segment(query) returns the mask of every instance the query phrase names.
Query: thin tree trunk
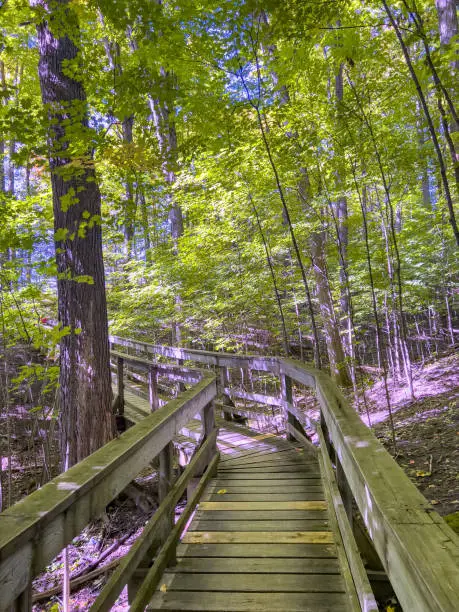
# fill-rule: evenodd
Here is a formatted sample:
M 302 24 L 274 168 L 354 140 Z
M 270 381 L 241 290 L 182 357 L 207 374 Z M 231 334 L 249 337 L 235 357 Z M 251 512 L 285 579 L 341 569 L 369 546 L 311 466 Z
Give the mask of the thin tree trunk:
M 253 201 L 251 194 L 249 193 L 248 197 L 255 215 L 259 232 L 264 246 L 267 263 L 269 268 L 276 300 L 281 320 L 281 325 L 284 351 L 287 357 L 290 355 L 288 337 L 286 326 L 285 319 L 275 274 L 270 251 L 261 223 L 257 209 Z

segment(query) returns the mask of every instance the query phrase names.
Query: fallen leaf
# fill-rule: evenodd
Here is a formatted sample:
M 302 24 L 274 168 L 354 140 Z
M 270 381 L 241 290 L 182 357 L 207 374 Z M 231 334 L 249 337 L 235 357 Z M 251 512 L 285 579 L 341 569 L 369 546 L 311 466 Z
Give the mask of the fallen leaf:
M 164 593 L 167 592 L 167 586 L 165 583 L 161 585 L 160 590 L 160 591 Z
M 416 473 L 416 477 L 424 477 L 431 476 L 431 472 L 430 471 L 428 472 L 420 470 L 417 470 Z
M 217 494 L 222 495 L 227 493 L 227 490 L 225 489 L 221 489 L 217 491 Z
M 438 500 L 430 500 L 430 502 L 432 505 L 436 505 L 440 503 Z

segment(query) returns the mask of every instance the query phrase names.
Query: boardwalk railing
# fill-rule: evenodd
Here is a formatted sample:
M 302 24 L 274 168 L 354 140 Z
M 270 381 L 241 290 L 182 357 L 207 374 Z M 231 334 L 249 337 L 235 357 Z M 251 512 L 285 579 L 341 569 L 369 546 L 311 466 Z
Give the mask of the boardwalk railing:
M 459 589 L 459 537 L 454 533 L 361 420 L 328 375 L 298 361 L 283 358 L 250 356 L 159 346 L 111 336 L 112 345 L 140 352 L 153 358 L 166 357 L 216 368 L 221 390 L 226 387 L 226 368 L 241 368 L 247 370 L 269 372 L 280 378 L 281 396 L 287 431 L 301 442 L 305 442 L 303 425 L 311 425 L 294 405 L 292 390 L 293 382 L 313 389 L 320 405 L 321 416 L 319 429 L 324 441 L 321 450 L 327 452 L 336 468 L 335 473 L 344 507 L 351 521 L 352 505 L 355 501 L 374 547 L 404 611 L 456 611 Z M 274 406 L 280 398 L 265 398 L 259 396 L 256 400 Z
M 111 336 L 112 354 L 118 365 L 118 391 L 117 410 L 122 414 L 123 398 L 123 368 L 130 363 L 147 370 L 152 408 L 156 407 L 155 386 L 159 372 L 186 378 L 195 385 L 83 461 L 0 515 L 0 610 L 16 601 L 16 608 L 30 609 L 30 580 L 91 520 L 100 514 L 108 503 L 156 456 L 161 453 L 162 504 L 127 557 L 113 575 L 93 608 L 106 611 L 125 584 L 130 583 L 134 609 L 139 609 L 148 594 L 141 590 L 157 582 L 165 566 L 173 560 L 174 548 L 184 524 L 172 527 L 170 513 L 193 475 L 202 473 L 209 464 L 183 516 L 185 521 L 216 464 L 215 437 L 212 403 L 218 393 L 232 392 L 228 384 L 228 369 L 267 372 L 280 380 L 280 398 L 253 393 L 251 400 L 282 408 L 287 434 L 295 438 L 313 452 L 304 428 L 312 425 L 294 404 L 293 384 L 304 385 L 314 390 L 320 405 L 321 417 L 317 426 L 326 473 L 337 480 L 340 495 L 332 495 L 338 518 L 347 515 L 352 524 L 352 504 L 356 503 L 378 556 L 404 610 L 451 612 L 456 609 L 459 590 L 459 540 L 421 494 L 361 420 L 326 374 L 297 361 L 272 357 L 248 356 L 160 346 Z M 199 411 L 203 411 L 205 439 L 182 477 L 171 488 L 170 479 L 170 444 L 175 435 Z M 158 538 L 163 545 L 152 567 L 136 571 Z M 163 363 L 165 358 L 205 365 L 207 369 L 197 374 L 193 368 L 176 367 Z M 137 591 L 136 579 L 149 577 Z M 364 594 L 360 601 L 362 610 L 368 609 Z M 341 534 L 346 547 L 347 534 Z M 352 575 L 357 587 L 358 576 Z
M 150 415 L 115 439 L 35 492 L 0 514 L 0 610 L 7 610 L 13 605 L 16 610 L 31 610 L 31 581 L 89 522 L 102 514 L 109 503 L 158 455 L 160 460 L 159 496 L 161 504 L 155 515 L 157 524 L 149 532 L 150 538 L 147 549 L 142 548 L 135 559 L 138 566 L 154 544 L 165 540 L 173 531 L 173 512 L 189 481 L 210 465 L 211 469 L 205 472 L 208 477 L 217 459 L 213 400 L 216 396 L 216 381 L 213 373 L 193 371 L 194 386 Z M 185 425 L 198 413 L 202 413 L 203 436 L 195 457 L 177 482 L 172 487 L 172 440 Z M 137 566 L 132 564 L 122 575 L 128 581 Z M 172 550 L 169 545 L 168 556 Z

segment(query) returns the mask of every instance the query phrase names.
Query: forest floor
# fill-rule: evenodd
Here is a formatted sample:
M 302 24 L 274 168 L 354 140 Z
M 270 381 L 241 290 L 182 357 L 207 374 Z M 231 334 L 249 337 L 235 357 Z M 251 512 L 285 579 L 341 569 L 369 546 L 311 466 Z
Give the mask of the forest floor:
M 394 449 L 390 416 L 387 408 L 383 381 L 379 381 L 366 392 L 368 412 L 363 408 L 362 418 L 367 424 L 369 419 L 375 433 L 410 478 L 441 515 L 448 515 L 459 511 L 459 353 L 445 356 L 414 371 L 413 385 L 415 398 L 411 398 L 405 382 L 388 380 L 395 437 L 395 453 Z

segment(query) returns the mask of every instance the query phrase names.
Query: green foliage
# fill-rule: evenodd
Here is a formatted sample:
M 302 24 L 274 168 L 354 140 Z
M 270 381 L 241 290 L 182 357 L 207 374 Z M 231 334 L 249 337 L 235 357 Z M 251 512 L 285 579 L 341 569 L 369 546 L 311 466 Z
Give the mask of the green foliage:
M 171 342 L 170 328 L 179 323 L 184 341 L 197 346 L 244 350 L 279 350 L 281 339 L 279 309 L 268 259 L 271 263 L 291 339 L 311 335 L 311 323 L 279 196 L 279 184 L 283 190 L 318 312 L 318 301 L 310 254 L 310 235 L 322 233 L 330 288 L 337 311 L 343 290 L 335 203 L 345 196 L 348 208 L 347 272 L 357 334 L 356 347 L 374 323 L 362 210 L 363 197 L 376 301 L 382 316 L 395 307 L 389 269 L 395 265 L 395 246 L 399 250 L 405 309 L 413 317 L 432 306 L 444 314 L 446 296 L 452 294 L 458 271 L 431 139 L 398 43 L 379 2 L 244 2 L 222 1 L 159 3 L 143 0 L 72 2 L 73 19 L 79 19 L 79 57 L 64 67 L 66 74 L 83 80 L 91 119 L 87 130 L 77 126 L 86 103 L 74 100 L 67 109 L 66 130 L 72 162 L 62 168 L 63 177 L 84 171 L 89 147 L 94 152 L 103 205 L 102 219 L 84 212 L 74 232 L 53 226 L 51 193 L 47 162 L 49 118 L 39 98 L 35 25 L 43 15 L 20 0 L 10 0 L 0 12 L 4 82 L 0 87 L 0 139 L 4 144 L 4 168 L 15 165 L 15 192 L 8 191 L 8 179 L 0 196 L 2 222 L 0 226 L 1 278 L 4 327 L 11 342 L 21 336 L 54 355 L 60 336 L 70 330 L 44 328 L 36 321 L 55 318 L 55 270 L 53 247 L 85 239 L 93 226 L 102 226 L 111 332 Z M 419 38 L 409 35 L 409 17 L 393 2 L 406 39 L 440 139 L 442 134 L 433 81 Z M 439 48 L 434 4 L 418 2 L 434 63 L 446 88 L 452 88 L 451 66 L 455 45 Z M 184 216 L 184 232 L 177 240 L 170 238 L 171 205 L 179 206 Z M 70 189 L 61 200 L 62 212 L 69 212 L 81 194 Z M 340 68 L 343 75 L 343 100 L 338 103 L 333 85 Z M 72 37 L 72 24 L 63 18 L 52 27 Z M 163 147 L 172 125 L 175 129 L 178 146 Z M 422 177 L 428 177 L 431 201 L 423 202 Z M 307 198 L 301 196 L 299 184 L 306 171 L 309 181 Z M 271 158 L 261 135 L 256 107 L 260 109 Z M 396 245 L 390 227 L 391 207 L 396 220 Z M 390 186 L 390 203 L 384 191 L 381 167 Z M 265 332 L 272 346 L 256 339 L 256 330 Z M 91 277 L 76 275 L 73 281 L 91 284 Z M 132 138 L 126 136 L 126 120 L 133 121 Z M 168 109 L 168 122 L 158 114 L 157 108 Z M 267 255 L 253 206 L 269 249 Z M 453 167 L 448 165 L 448 176 L 453 186 Z

